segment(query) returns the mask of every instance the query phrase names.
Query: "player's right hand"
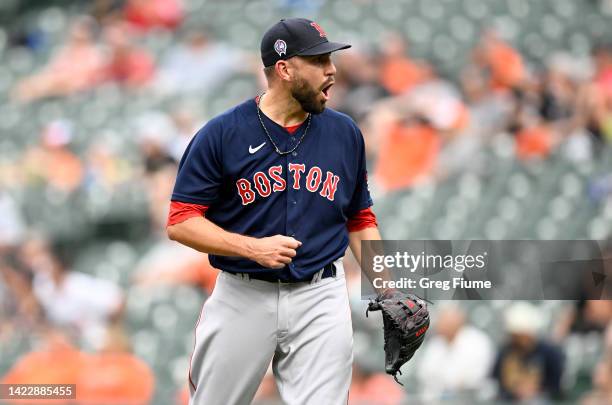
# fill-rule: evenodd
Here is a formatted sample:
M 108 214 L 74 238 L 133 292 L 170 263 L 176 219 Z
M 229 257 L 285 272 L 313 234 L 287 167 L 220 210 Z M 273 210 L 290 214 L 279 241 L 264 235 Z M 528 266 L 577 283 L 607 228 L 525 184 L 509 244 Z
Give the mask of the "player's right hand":
M 249 258 L 263 266 L 269 268 L 278 269 L 282 268 L 291 262 L 292 258 L 296 256 L 296 251 L 303 243 L 291 237 L 280 235 L 268 237 L 253 240 L 250 247 L 251 253 Z

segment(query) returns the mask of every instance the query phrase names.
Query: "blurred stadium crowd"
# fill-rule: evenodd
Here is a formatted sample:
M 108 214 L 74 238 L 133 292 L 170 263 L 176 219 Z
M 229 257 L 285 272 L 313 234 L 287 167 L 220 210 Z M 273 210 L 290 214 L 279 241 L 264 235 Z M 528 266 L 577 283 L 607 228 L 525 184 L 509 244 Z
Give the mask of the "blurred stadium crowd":
M 445 0 L 243 1 L 168 0 L 10 1 L 0 3 L 0 280 L 0 382 L 76 382 L 79 399 L 88 404 L 186 404 L 189 358 L 193 345 L 193 327 L 202 303 L 214 286 L 216 273 L 204 256 L 165 238 L 166 217 L 178 161 L 193 134 L 207 119 L 264 89 L 257 44 L 264 28 L 281 16 L 298 15 L 316 19 L 333 37 L 354 43 L 353 49 L 334 55 L 338 71 L 330 107 L 350 114 L 364 131 L 376 213 L 385 239 L 594 239 L 609 242 L 612 216 L 612 4 L 606 0 Z M 612 303 L 608 301 L 556 302 L 473 302 L 437 303 L 433 307 L 434 331 L 404 371 L 403 389 L 384 373 L 379 320 L 363 317 L 358 268 L 352 257 L 346 258 L 355 332 L 355 365 L 349 405 L 420 403 L 529 402 L 612 404 Z M 268 373 L 256 397 L 259 405 L 278 402 L 272 374 Z

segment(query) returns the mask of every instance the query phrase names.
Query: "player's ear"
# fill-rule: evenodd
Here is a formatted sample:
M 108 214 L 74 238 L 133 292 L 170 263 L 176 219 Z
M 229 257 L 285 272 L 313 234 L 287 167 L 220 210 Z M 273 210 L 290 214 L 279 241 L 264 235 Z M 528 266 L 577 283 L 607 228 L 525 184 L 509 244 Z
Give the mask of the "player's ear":
M 282 60 L 278 60 L 275 65 L 275 69 L 277 74 L 282 80 L 286 81 L 290 81 L 292 78 L 292 67 L 289 62 L 290 61 Z

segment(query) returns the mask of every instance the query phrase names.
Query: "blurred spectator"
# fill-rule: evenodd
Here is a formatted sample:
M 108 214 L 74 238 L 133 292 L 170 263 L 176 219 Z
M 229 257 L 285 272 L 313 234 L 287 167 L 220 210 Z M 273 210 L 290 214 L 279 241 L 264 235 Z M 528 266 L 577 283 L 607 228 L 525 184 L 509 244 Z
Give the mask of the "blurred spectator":
M 10 195 L 2 189 L 0 185 L 0 211 L 2 214 L 0 217 L 0 256 L 4 247 L 16 246 L 24 237 L 26 224 L 22 216 L 18 205 Z
M 189 384 L 185 382 L 184 386 L 177 391 L 174 397 L 174 404 L 177 405 L 189 405 L 189 396 L 190 398 Z
M 134 282 L 145 286 L 168 285 L 185 284 L 197 286 L 210 295 L 214 287 L 219 270 L 211 266 L 207 255 L 189 248 L 183 247 L 175 243 L 164 243 L 160 242 L 144 255 L 138 264 L 134 276 Z
M 59 244 L 52 248 L 44 239 L 29 239 L 20 249 L 20 259 L 34 271 L 33 288 L 34 294 L 45 312 L 46 318 L 51 324 L 71 331 L 87 345 L 99 347 L 103 336 L 103 332 L 107 324 L 120 318 L 123 310 L 124 302 L 123 294 L 119 287 L 109 281 L 100 279 L 87 274 L 69 270 L 68 255 L 67 248 L 60 249 Z
M 76 397 L 80 405 L 120 405 L 147 405 L 153 396 L 155 379 L 150 367 L 130 353 L 127 338 L 119 328 L 115 327 L 107 330 L 104 344 L 100 352 L 93 354 L 85 353 L 76 348 L 64 334 L 52 328 L 42 334 L 40 347 L 22 356 L 0 381 L 4 384 L 76 384 Z M 53 404 L 58 402 L 51 400 L 36 400 L 42 404 Z M 31 403 L 28 401 L 17 401 L 14 403 Z
M 604 347 L 606 351 L 612 353 L 612 322 L 610 322 L 607 327 L 605 332 L 604 339 L 603 344 L 604 342 Z
M 118 19 L 122 13 L 125 0 L 93 0 L 92 2 L 90 14 L 94 17 L 99 24 L 103 24 L 109 20 Z
M 537 159 L 545 159 L 551 152 L 554 143 L 553 134 L 547 125 L 539 124 L 534 122 L 533 124 L 520 130 L 515 136 L 516 142 L 516 153 L 518 158 L 522 160 Z
M 194 112 L 190 109 L 186 107 L 180 107 L 171 112 L 171 117 L 176 130 L 174 136 L 170 140 L 167 147 L 169 155 L 177 162 L 179 162 L 188 145 L 199 128 L 203 126 L 203 123 L 197 121 Z
M 570 387 L 575 387 L 569 392 L 573 395 L 580 396 L 585 393 L 585 388 L 590 388 L 590 382 L 593 378 L 593 370 L 601 360 L 603 354 L 607 353 L 610 348 L 606 347 L 605 335 L 612 322 L 612 301 L 603 300 L 582 300 L 574 302 L 559 310 L 559 316 L 553 330 L 553 337 L 558 344 L 562 345 L 566 358 L 564 381 Z M 587 296 L 590 292 L 586 290 L 582 293 Z M 604 249 L 603 253 L 604 257 L 607 253 Z
M 562 315 L 560 320 L 555 329 L 555 336 L 560 342 L 570 334 L 586 334 L 594 332 L 598 334 L 602 335 L 612 320 L 612 302 L 605 300 L 582 300 L 576 302 L 574 307 L 570 308 Z
M 534 305 L 524 302 L 515 302 L 507 309 L 505 315 L 506 330 L 509 334 L 509 341 L 502 346 L 497 356 L 493 370 L 493 375 L 499 384 L 499 396 L 501 400 L 524 401 L 531 401 L 560 399 L 562 395 L 561 386 L 561 379 L 564 369 L 564 356 L 558 347 L 538 336 L 542 326 L 542 314 Z
M 433 181 L 442 174 L 446 175 L 457 167 L 461 168 L 474 161 L 473 153 L 481 144 L 477 134 L 470 139 L 464 139 L 464 133 L 470 124 L 469 111 L 461 99 L 461 95 L 451 82 L 435 77 L 432 72 L 426 82 L 413 86 L 411 90 L 400 96 L 380 101 L 370 112 L 365 125 L 366 143 L 370 154 L 374 153 L 378 157 L 374 169 L 376 185 L 383 191 L 393 191 L 415 186 L 424 182 Z M 453 142 L 453 148 L 456 153 L 451 156 L 452 162 L 440 162 L 438 158 L 446 141 Z
M 43 128 L 39 145 L 30 146 L 25 152 L 23 166 L 29 181 L 35 184 L 40 181 L 56 189 L 69 193 L 74 191 L 82 184 L 84 173 L 83 166 L 79 157 L 68 148 L 73 136 L 73 128 L 71 122 L 64 120 L 54 120 Z
M 425 63 L 413 60 L 409 57 L 408 50 L 408 46 L 403 36 L 397 33 L 388 33 L 382 41 L 382 49 L 380 73 L 380 81 L 385 89 L 392 95 L 398 95 L 410 90 L 415 86 L 427 80 L 430 76 L 430 69 Z
M 14 257 L 13 252 L 7 249 L 0 248 L 0 346 L 2 346 L 2 342 L 8 340 L 16 334 L 22 333 L 25 331 L 34 331 L 41 326 L 42 318 L 40 308 L 33 294 L 31 285 L 32 275 L 27 270 L 20 268 Z
M 163 59 L 157 79 L 157 89 L 164 94 L 196 94 L 200 97 L 206 97 L 218 86 L 237 72 L 245 71 L 252 66 L 250 61 L 235 48 L 228 44 L 217 42 L 208 32 L 191 30 L 187 32 L 183 41 L 171 49 Z
M 458 307 L 450 306 L 441 310 L 435 318 L 436 330 L 436 335 L 430 338 L 428 344 L 424 347 L 417 376 L 425 398 L 430 401 L 443 399 L 462 398 L 466 396 L 476 397 L 486 386 L 486 380 L 490 373 L 494 358 L 494 348 L 490 339 L 485 333 L 474 327 L 466 324 L 466 314 Z
M 150 175 L 163 168 L 177 163 L 168 150 L 175 134 L 175 128 L 170 118 L 164 113 L 160 111 L 148 111 L 136 118 L 134 125 L 138 143 L 139 153 L 145 170 L 145 174 Z
M 465 98 L 469 108 L 471 118 L 470 122 L 472 126 L 471 130 L 480 132 L 488 135 L 505 127 L 513 108 L 513 101 L 511 96 L 507 93 L 493 92 L 490 91 L 486 75 L 476 67 L 472 65 L 468 65 L 462 72 L 460 77 L 462 93 Z
M 169 207 L 168 203 L 174 184 L 172 177 L 177 173 L 177 165 L 173 161 L 160 167 L 149 175 L 147 182 L 147 189 L 149 200 L 149 211 L 153 229 L 157 233 L 165 234 L 165 229 L 168 217 Z
M 515 137 L 515 153 L 518 159 L 525 160 L 541 160 L 547 158 L 552 151 L 557 141 L 557 135 L 547 121 L 545 121 L 536 109 L 536 100 L 534 100 L 534 95 L 530 92 L 518 89 L 513 92 L 515 100 L 515 109 L 511 118 L 508 129 Z
M 93 35 L 94 23 L 90 18 L 82 17 L 74 22 L 70 30 L 67 42 L 56 51 L 42 71 L 24 79 L 18 83 L 13 94 L 16 99 L 23 102 L 28 102 L 43 98 L 68 95 L 91 88 L 99 82 L 101 70 L 103 66 L 103 56 L 99 47 L 94 41 Z
M 609 353 L 598 363 L 593 373 L 592 380 L 593 378 L 593 390 L 583 397 L 581 404 L 584 405 L 606 405 L 612 403 L 612 357 Z
M 380 82 L 380 59 L 374 50 L 360 48 L 356 46 L 348 50 L 332 57 L 337 68 L 336 83 L 331 90 L 332 97 L 329 102 L 330 107 L 348 114 L 358 121 L 362 120 L 371 113 L 373 105 L 378 101 L 390 95 Z M 364 134 L 367 143 L 367 135 Z M 359 69 L 354 68 L 359 65 Z
M 107 329 L 104 344 L 99 352 L 88 356 L 82 370 L 78 385 L 79 398 L 84 404 L 129 405 L 145 405 L 150 403 L 155 389 L 155 378 L 150 366 L 131 353 L 131 349 L 129 339 L 123 330 L 118 325 Z
M 110 194 L 120 185 L 130 180 L 133 170 L 129 162 L 122 156 L 118 152 L 115 145 L 106 140 L 96 140 L 91 143 L 85 152 L 85 173 L 84 184 L 88 189 L 99 188 Z
M 526 78 L 527 74 L 522 57 L 512 46 L 500 38 L 500 37 L 494 30 L 490 29 L 485 31 L 481 37 L 481 41 L 476 49 L 474 54 L 476 65 L 482 68 L 489 78 L 489 85 L 492 90 L 496 91 L 513 89 L 521 86 Z
M 587 127 L 596 137 L 602 141 L 610 142 L 612 138 L 612 45 L 608 44 L 599 44 L 593 48 L 593 57 L 595 65 L 595 73 L 591 85 L 586 88 L 586 99 L 584 100 L 583 113 L 586 117 Z
M 439 133 L 425 119 L 415 118 L 403 122 L 397 121 L 386 127 L 386 133 L 382 131 L 378 153 L 378 159 L 374 171 L 376 183 L 382 190 L 393 191 L 413 186 L 431 179 L 441 147 L 441 141 Z
M 384 373 L 371 370 L 356 358 L 353 364 L 352 382 L 349 391 L 349 396 L 348 405 L 397 405 L 401 404 L 406 395 L 403 389 L 394 380 Z
M 461 131 L 466 128 L 469 122 L 469 113 L 462 100 L 461 95 L 456 87 L 450 82 L 441 78 L 432 77 L 428 81 L 416 86 L 404 97 L 399 99 L 403 101 L 410 107 L 411 111 L 426 118 L 437 130 L 451 132 Z
M 51 328 L 41 333 L 37 346 L 30 352 L 23 355 L 18 360 L 0 380 L 1 384 L 77 384 L 77 398 L 80 398 L 78 385 L 82 377 L 92 379 L 93 374 L 82 374 L 87 355 L 76 348 L 64 333 Z M 38 399 L 36 404 L 58 404 L 57 400 L 50 400 Z M 16 401 L 11 403 L 31 404 L 31 400 Z M 75 403 L 75 401 L 65 401 L 69 403 Z
M 125 20 L 138 30 L 144 32 L 148 31 L 154 28 L 161 28 L 173 30 L 178 27 L 183 19 L 184 15 L 183 5 L 181 0 L 127 0 L 124 11 Z
M 602 94 L 608 101 L 612 96 L 612 43 L 603 43 L 596 45 L 593 49 L 593 55 L 596 69 L 594 81 L 598 88 L 602 93 Z
M 104 31 L 104 39 L 108 54 L 107 60 L 103 72 L 103 79 L 110 81 L 117 82 L 127 87 L 139 87 L 148 83 L 154 75 L 155 69 L 152 56 L 145 50 L 137 47 L 133 44 L 129 34 L 127 25 L 120 23 L 113 23 L 106 27 Z
M 589 67 L 581 66 L 577 62 L 573 60 L 572 56 L 564 53 L 559 53 L 554 55 L 549 60 L 543 80 L 543 85 L 541 91 L 540 115 L 546 120 L 550 122 L 554 122 L 565 121 L 573 117 L 575 108 L 576 98 L 576 94 L 578 90 L 577 81 L 580 75 L 580 71 L 589 71 Z

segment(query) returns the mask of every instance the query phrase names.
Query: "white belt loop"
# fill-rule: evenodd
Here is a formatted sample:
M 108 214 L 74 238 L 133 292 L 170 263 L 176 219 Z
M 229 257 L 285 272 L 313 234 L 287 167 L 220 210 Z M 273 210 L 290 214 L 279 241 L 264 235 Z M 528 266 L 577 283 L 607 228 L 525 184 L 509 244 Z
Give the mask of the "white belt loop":
M 314 284 L 322 280 L 323 273 L 325 269 L 324 268 L 322 269 L 313 275 L 312 279 L 310 284 Z
M 345 257 L 341 257 L 335 261 L 334 264 L 336 270 L 335 272 L 335 276 L 333 277 L 338 278 L 344 276 L 344 271 L 343 258 Z

